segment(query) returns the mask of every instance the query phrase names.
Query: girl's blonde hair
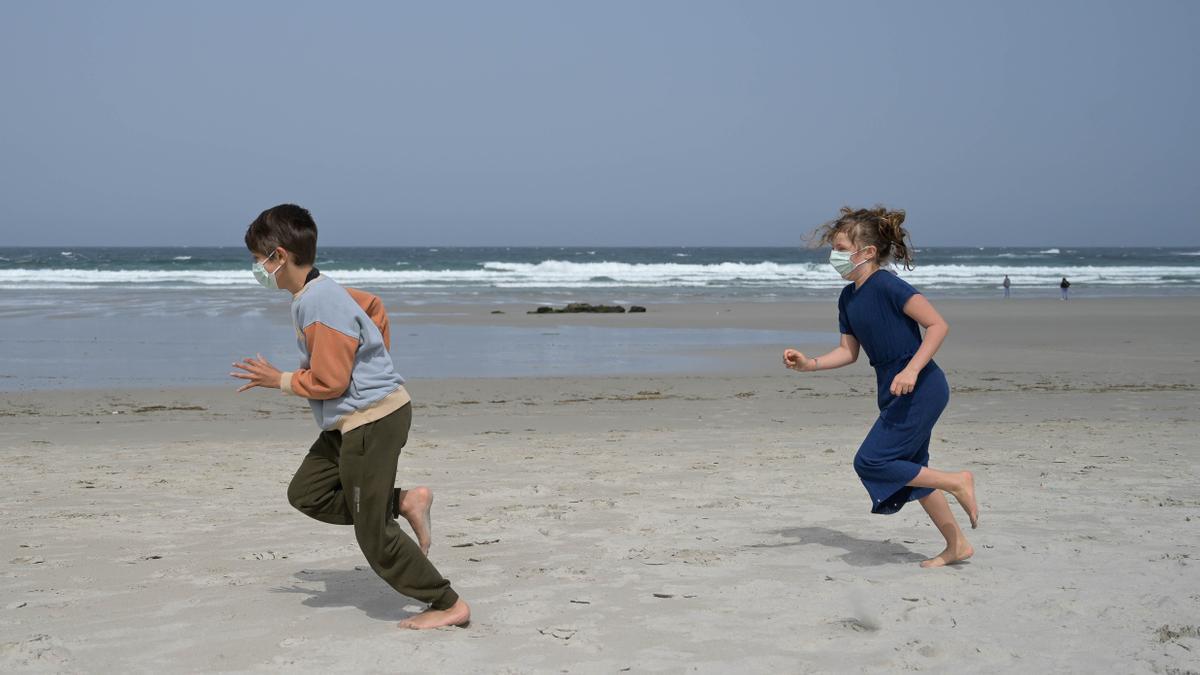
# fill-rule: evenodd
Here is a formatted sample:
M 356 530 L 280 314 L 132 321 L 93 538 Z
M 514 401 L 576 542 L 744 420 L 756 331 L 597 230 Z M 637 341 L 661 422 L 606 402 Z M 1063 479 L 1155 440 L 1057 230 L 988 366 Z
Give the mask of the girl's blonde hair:
M 831 245 L 837 234 L 844 233 L 857 247 L 875 246 L 877 251 L 877 263 L 882 266 L 890 261 L 895 261 L 907 270 L 913 269 L 912 246 L 908 231 L 902 226 L 906 215 L 904 210 L 889 210 L 880 204 L 870 209 L 856 209 L 846 206 L 841 208 L 839 217 L 820 226 L 808 236 L 812 246 Z

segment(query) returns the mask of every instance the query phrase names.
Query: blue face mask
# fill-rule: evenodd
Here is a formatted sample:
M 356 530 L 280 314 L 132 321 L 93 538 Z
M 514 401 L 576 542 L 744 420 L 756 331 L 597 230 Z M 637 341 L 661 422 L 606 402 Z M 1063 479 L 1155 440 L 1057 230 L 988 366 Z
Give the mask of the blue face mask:
M 261 285 L 269 289 L 278 289 L 276 275 L 283 265 L 283 263 L 279 264 L 274 271 L 268 272 L 265 267 L 265 263 L 275 256 L 276 252 L 272 252 L 272 254 L 262 261 L 253 263 L 252 267 L 252 271 L 255 278 Z

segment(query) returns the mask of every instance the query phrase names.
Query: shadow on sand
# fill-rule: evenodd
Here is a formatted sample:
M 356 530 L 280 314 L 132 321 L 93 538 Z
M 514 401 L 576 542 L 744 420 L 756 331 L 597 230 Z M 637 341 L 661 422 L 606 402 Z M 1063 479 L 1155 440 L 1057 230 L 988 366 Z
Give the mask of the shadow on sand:
M 273 588 L 272 592 L 308 595 L 302 602 L 305 606 L 322 608 L 333 607 L 356 607 L 372 619 L 397 622 L 416 615 L 424 609 L 424 604 L 398 594 L 367 567 L 352 569 L 303 569 L 293 576 L 306 584 Z M 314 582 L 323 583 L 324 589 L 307 587 Z M 419 611 L 406 611 L 405 606 L 420 606 Z
M 774 530 L 769 533 L 793 540 L 777 543 L 752 545 L 747 548 L 775 548 L 810 545 L 817 545 L 847 551 L 838 557 L 849 565 L 857 567 L 919 562 L 927 557 L 914 552 L 902 544 L 891 541 L 865 540 L 857 538 L 840 531 L 822 527 L 794 527 Z

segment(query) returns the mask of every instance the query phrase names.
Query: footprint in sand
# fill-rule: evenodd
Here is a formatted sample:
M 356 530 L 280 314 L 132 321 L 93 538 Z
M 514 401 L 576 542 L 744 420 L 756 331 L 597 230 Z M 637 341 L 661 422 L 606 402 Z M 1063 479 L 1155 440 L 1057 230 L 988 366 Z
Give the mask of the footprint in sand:
M 572 628 L 561 628 L 539 628 L 538 630 L 540 634 L 555 638 L 564 642 L 571 640 L 578 632 L 578 629 Z
M 839 625 L 849 629 L 855 632 L 877 632 L 881 627 L 873 621 L 861 619 L 853 617 L 836 620 L 832 623 Z
M 263 552 L 256 552 L 240 556 L 239 559 L 244 560 L 267 560 L 286 559 L 290 556 L 286 554 L 279 553 L 272 551 L 265 551 Z
M 38 670 L 49 669 L 55 671 L 62 671 L 71 661 L 71 654 L 57 638 L 44 634 L 37 634 L 21 641 L 0 643 L 0 667 L 9 672 L 16 670 Z

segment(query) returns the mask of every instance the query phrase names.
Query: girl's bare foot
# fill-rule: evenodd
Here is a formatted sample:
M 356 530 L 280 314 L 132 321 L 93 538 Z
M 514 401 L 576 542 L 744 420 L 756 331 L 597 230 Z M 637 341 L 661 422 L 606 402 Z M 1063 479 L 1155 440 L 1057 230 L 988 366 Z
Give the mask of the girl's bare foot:
M 462 599 L 458 599 L 452 607 L 444 610 L 429 609 L 415 616 L 400 622 L 398 626 L 402 628 L 417 630 L 436 628 L 446 626 L 467 627 L 470 621 L 470 608 Z
M 938 555 L 934 557 L 921 562 L 920 566 L 924 568 L 934 568 L 954 564 L 970 558 L 974 552 L 973 547 L 964 542 L 956 546 L 949 546 Z
M 422 486 L 399 492 L 398 497 L 398 509 L 400 513 L 410 525 L 417 538 L 418 544 L 423 554 L 427 556 L 431 545 L 431 509 L 433 501 L 433 494 L 427 487 Z
M 973 474 L 969 471 L 965 471 L 961 473 L 962 481 L 960 487 L 952 492 L 952 493 L 960 505 L 966 512 L 969 518 L 972 529 L 978 528 L 979 511 L 975 496 L 975 486 Z

